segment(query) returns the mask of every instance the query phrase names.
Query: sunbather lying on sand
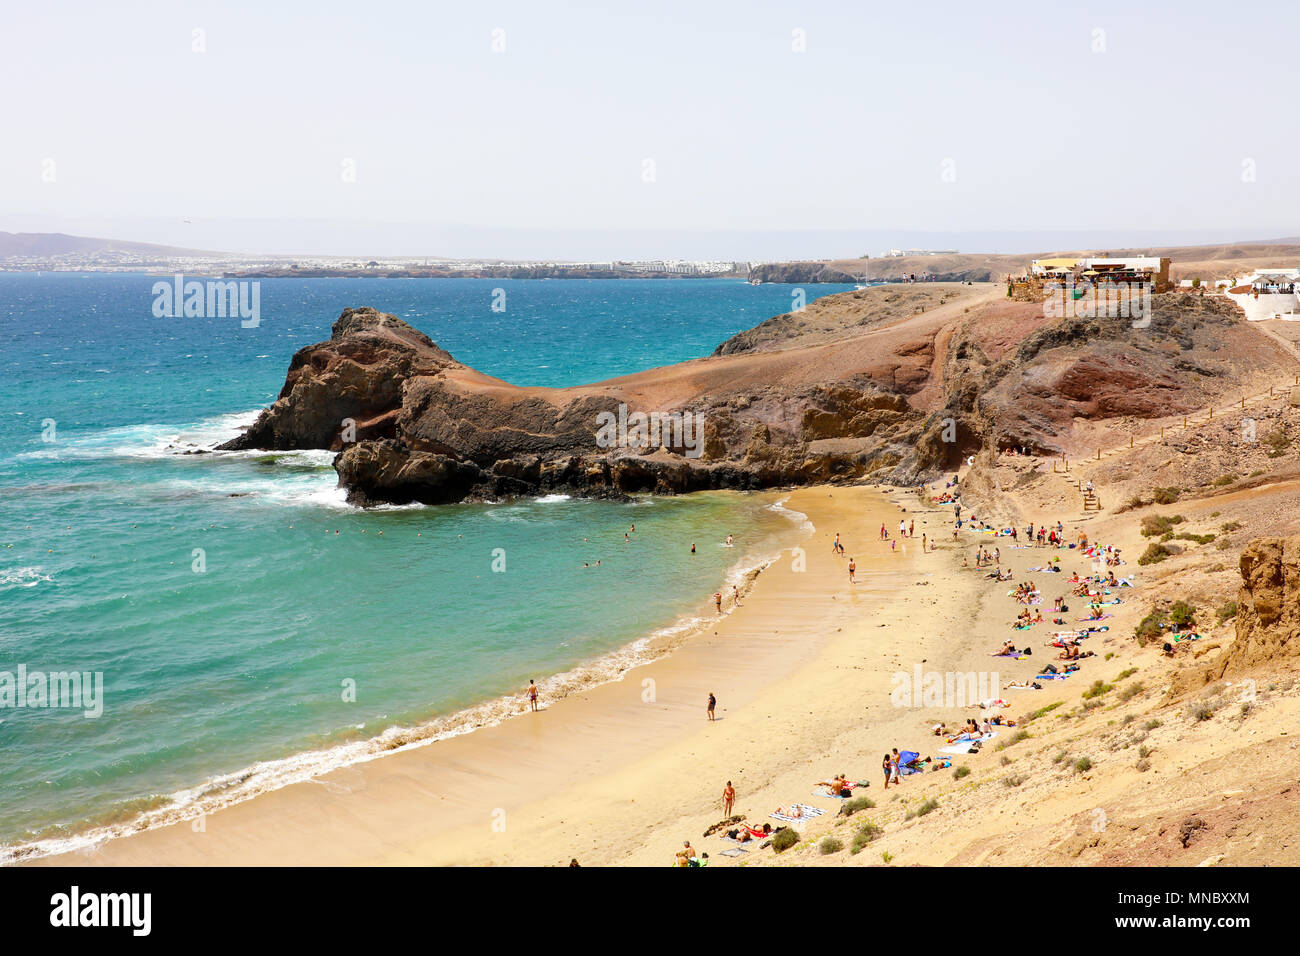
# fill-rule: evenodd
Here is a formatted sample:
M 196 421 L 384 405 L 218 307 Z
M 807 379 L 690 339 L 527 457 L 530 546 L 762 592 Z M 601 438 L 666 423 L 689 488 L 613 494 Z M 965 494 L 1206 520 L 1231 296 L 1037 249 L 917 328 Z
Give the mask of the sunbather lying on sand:
M 850 795 L 853 784 L 842 774 L 835 776 L 830 782 L 820 782 L 816 785 L 826 787 L 832 796 L 841 796 L 846 797 Z

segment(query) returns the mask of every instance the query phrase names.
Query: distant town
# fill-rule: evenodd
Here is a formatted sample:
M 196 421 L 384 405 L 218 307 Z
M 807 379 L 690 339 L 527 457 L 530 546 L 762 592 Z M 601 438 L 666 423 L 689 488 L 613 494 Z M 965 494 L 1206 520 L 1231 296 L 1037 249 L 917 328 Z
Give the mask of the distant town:
M 108 240 L 81 240 L 76 237 L 48 236 L 69 241 L 28 242 L 29 248 L 0 253 L 0 272 L 114 272 L 156 274 L 171 273 L 232 278 L 358 276 L 389 278 L 465 277 L 518 278 L 659 278 L 728 277 L 772 281 L 759 273 L 761 268 L 789 264 L 751 261 L 674 259 L 581 261 L 553 260 L 460 259 L 422 256 L 383 257 L 258 255 L 199 251 Z M 874 257 L 881 259 L 920 256 L 956 255 L 956 250 L 889 249 Z M 856 281 L 856 277 L 844 275 L 833 280 Z M 43 238 L 30 234 L 19 238 L 31 239 Z

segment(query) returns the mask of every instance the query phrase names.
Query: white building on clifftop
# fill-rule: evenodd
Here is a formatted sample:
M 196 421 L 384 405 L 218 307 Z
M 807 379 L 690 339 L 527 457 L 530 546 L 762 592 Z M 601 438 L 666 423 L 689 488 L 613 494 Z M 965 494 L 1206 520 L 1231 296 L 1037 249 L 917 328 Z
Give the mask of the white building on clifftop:
M 1230 298 L 1243 308 L 1248 321 L 1260 321 L 1279 319 L 1286 321 L 1300 321 L 1300 269 L 1262 269 L 1238 278 L 1235 284 L 1227 293 Z

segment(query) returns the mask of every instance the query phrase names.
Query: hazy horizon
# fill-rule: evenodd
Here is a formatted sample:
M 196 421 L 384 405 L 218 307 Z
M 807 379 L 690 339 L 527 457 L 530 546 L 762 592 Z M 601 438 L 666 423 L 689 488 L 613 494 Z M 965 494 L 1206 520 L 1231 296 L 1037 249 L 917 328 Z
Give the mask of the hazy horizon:
M 994 18 L 968 5 L 939 2 L 921 16 L 882 5 L 811 12 L 794 3 L 660 5 L 653 11 L 614 11 L 579 1 L 557 12 L 510 1 L 473 9 L 397 2 L 381 10 L 334 2 L 267 10 L 248 3 L 175 8 L 139 2 L 110 9 L 75 1 L 58 9 L 16 9 L 0 42 L 0 75 L 27 94 L 9 103 L 10 148 L 0 155 L 0 230 L 74 234 L 248 254 L 537 258 L 699 258 L 766 259 L 843 257 L 907 246 L 1014 253 L 1057 248 L 1246 241 L 1296 235 L 1300 202 L 1291 186 L 1300 133 L 1294 123 L 1259 115 L 1293 79 L 1285 57 L 1261 56 L 1257 38 L 1224 22 L 1221 6 L 1202 3 L 1105 4 L 1082 10 L 1045 11 L 1040 4 L 1010 3 Z M 1274 36 L 1298 35 L 1300 9 L 1278 2 L 1237 5 L 1233 22 L 1267 21 Z

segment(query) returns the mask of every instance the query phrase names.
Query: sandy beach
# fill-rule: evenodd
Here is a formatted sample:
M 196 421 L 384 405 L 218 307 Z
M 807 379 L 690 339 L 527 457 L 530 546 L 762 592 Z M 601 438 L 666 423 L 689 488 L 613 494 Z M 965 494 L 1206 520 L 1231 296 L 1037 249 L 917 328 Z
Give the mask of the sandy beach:
M 806 514 L 817 530 L 810 535 L 791 526 L 789 550 L 760 575 L 739 608 L 659 661 L 629 671 L 622 680 L 543 706 L 541 712 L 281 789 L 207 817 L 111 841 L 91 851 L 36 861 L 42 864 L 274 864 L 291 860 L 311 864 L 568 864 L 655 864 L 671 860 L 672 849 L 721 817 L 719 798 L 726 779 L 735 782 L 738 811 L 760 820 L 776 805 L 808 796 L 809 782 L 842 770 L 862 780 L 876 777 L 883 720 L 918 727 L 888 706 L 889 674 L 929 658 L 931 666 L 954 654 L 951 608 L 965 605 L 964 582 L 940 571 L 953 560 L 951 550 L 920 555 L 921 534 L 946 533 L 951 548 L 950 516 L 937 512 L 916 513 L 916 495 L 861 488 L 807 488 L 791 493 L 787 507 Z M 881 523 L 896 533 L 902 506 L 916 523 L 915 537 L 894 549 L 879 539 Z M 709 692 L 718 696 L 717 721 L 704 719 Z M 836 531 L 849 549 L 846 557 L 831 553 Z M 805 572 L 792 569 L 795 547 L 804 549 Z M 847 557 L 856 559 L 858 584 L 848 584 Z M 916 600 L 894 601 L 902 591 L 915 592 Z

